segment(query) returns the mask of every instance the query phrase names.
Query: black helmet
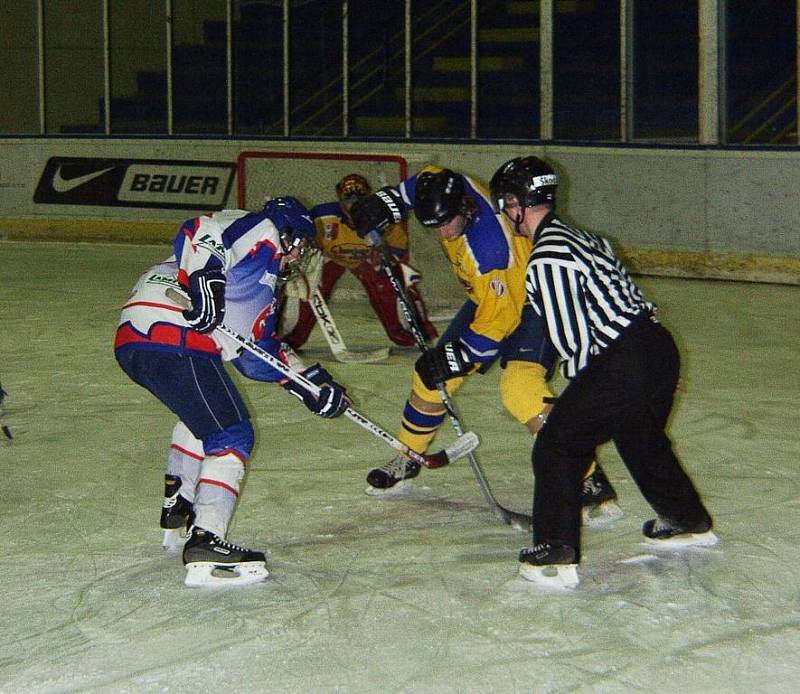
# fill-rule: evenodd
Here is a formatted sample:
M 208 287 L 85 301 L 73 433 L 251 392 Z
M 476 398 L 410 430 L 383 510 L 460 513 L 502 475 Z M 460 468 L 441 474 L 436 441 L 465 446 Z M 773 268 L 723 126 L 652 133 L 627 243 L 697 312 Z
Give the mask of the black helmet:
M 463 178 L 449 169 L 444 169 L 436 173 L 425 171 L 418 176 L 416 183 L 414 210 L 416 216 L 422 225 L 429 227 L 437 227 L 448 222 L 459 214 L 466 214 L 468 208 L 465 201 L 466 195 Z
M 505 195 L 510 194 L 515 196 L 521 207 L 530 207 L 542 204 L 550 204 L 554 209 L 556 201 L 555 194 L 558 183 L 558 177 L 550 166 L 542 160 L 534 156 L 514 158 L 502 165 L 494 174 L 490 183 L 491 194 L 495 205 L 498 211 L 502 211 L 505 205 Z

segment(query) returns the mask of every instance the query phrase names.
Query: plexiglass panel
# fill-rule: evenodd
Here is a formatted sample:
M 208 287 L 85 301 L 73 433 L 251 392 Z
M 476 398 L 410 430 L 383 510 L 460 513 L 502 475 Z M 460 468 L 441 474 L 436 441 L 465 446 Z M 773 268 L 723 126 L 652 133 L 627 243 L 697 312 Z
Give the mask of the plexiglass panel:
M 633 99 L 634 119 L 633 139 L 669 142 L 698 142 L 698 9 L 697 0 L 673 0 L 666 2 L 651 0 L 638 0 L 634 4 L 634 95 Z
M 227 133 L 227 63 L 226 58 L 227 42 L 226 3 L 219 0 L 173 0 L 172 24 L 173 28 L 173 128 L 175 133 Z
M 478 117 L 477 136 L 483 138 L 537 138 L 539 134 L 539 58 L 540 48 L 538 0 L 527 2 L 506 2 L 502 0 L 478 0 L 478 54 L 477 95 Z
M 342 136 L 342 6 L 340 2 L 309 2 L 305 0 L 294 0 L 290 4 L 290 134 L 309 136 Z
M 767 3 L 730 0 L 727 4 L 727 141 L 736 144 L 797 144 L 797 129 L 796 2 L 792 0 L 771 0 Z
M 167 77 L 165 4 L 159 0 L 111 0 L 110 5 L 111 127 L 113 133 L 165 133 L 167 129 Z
M 405 36 L 405 3 L 397 0 L 349 0 L 349 133 L 356 136 L 389 136 L 402 137 L 405 133 L 405 58 L 404 54 Z
M 620 39 L 618 2 L 557 2 L 555 4 L 554 27 L 554 135 L 556 139 L 577 140 L 606 140 L 615 141 L 620 139 Z

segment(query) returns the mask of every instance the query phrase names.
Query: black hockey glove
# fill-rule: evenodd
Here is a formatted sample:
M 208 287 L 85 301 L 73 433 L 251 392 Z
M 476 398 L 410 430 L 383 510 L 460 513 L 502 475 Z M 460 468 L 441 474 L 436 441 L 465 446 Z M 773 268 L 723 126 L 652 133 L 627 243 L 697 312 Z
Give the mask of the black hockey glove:
M 472 370 L 473 363 L 468 360 L 463 346 L 458 339 L 427 350 L 415 363 L 415 369 L 425 386 L 433 391 L 441 383 L 452 378 L 465 375 Z
M 225 295 L 226 277 L 220 270 L 200 270 L 190 274 L 189 281 L 190 285 L 188 291 L 192 304 L 192 309 L 183 311 L 183 316 L 193 330 L 199 333 L 208 333 L 213 331 L 223 320 L 225 312 Z
M 301 400 L 312 413 L 325 418 L 332 418 L 341 415 L 350 406 L 350 401 L 346 394 L 346 388 L 337 383 L 326 369 L 317 363 L 303 371 L 302 375 L 320 388 L 319 396 L 315 397 L 310 391 L 300 384 L 290 380 L 282 384 L 285 389 Z
M 380 189 L 373 194 L 356 200 L 351 208 L 350 213 L 354 223 L 357 234 L 362 238 L 366 237 L 373 230 L 382 234 L 388 227 L 401 221 L 405 216 L 404 206 L 400 195 L 394 188 L 386 186 Z

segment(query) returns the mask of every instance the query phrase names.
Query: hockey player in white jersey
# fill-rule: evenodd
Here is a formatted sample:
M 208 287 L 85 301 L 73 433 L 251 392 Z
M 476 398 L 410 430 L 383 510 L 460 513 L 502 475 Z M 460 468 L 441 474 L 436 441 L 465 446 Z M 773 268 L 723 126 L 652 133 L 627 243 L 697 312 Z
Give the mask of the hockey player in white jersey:
M 254 444 L 254 432 L 247 408 L 222 362 L 229 361 L 244 375 L 255 380 L 279 383 L 317 415 L 330 418 L 342 414 L 350 404 L 345 391 L 319 363 L 308 368 L 278 340 L 275 330 L 279 278 L 298 262 L 314 240 L 315 228 L 306 208 L 293 197 L 270 199 L 261 211 L 227 210 L 186 220 L 173 241 L 174 257 L 149 269 L 137 282 L 122 312 L 115 340 L 115 357 L 126 374 L 161 400 L 179 419 L 173 431 L 167 467 L 161 525 L 165 530 L 165 546 L 179 546 L 178 533 L 187 530 L 183 553 L 187 585 L 235 585 L 264 581 L 268 575 L 264 554 L 226 541 L 226 532 L 238 498 L 246 464 Z M 242 351 L 225 336 L 213 331 L 224 320 L 226 325 L 301 372 L 321 389 L 317 398 L 247 351 Z M 186 311 L 165 295 L 168 288 L 181 290 L 191 298 L 192 308 Z

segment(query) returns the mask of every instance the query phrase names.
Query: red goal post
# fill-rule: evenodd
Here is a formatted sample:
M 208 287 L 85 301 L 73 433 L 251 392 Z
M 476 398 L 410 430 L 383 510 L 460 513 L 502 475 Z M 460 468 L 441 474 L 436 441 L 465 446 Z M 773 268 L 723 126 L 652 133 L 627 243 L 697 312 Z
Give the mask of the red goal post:
M 237 158 L 237 204 L 240 209 L 259 209 L 266 198 L 287 195 L 295 196 L 309 208 L 317 204 L 336 200 L 335 185 L 345 175 L 357 173 L 365 177 L 370 183 L 374 190 L 386 185 L 395 185 L 408 177 L 408 162 L 403 156 L 354 153 L 330 153 L 283 151 L 242 151 Z

